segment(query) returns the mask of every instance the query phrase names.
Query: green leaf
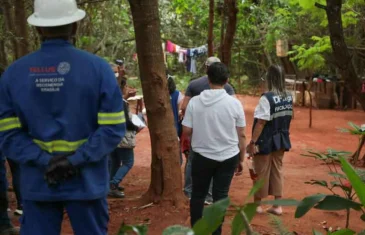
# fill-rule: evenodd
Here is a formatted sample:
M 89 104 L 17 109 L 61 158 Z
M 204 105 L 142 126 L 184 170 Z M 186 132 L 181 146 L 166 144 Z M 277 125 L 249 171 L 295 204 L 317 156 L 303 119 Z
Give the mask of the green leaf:
M 242 217 L 240 213 L 237 213 L 234 218 L 232 222 L 232 233 L 230 234 L 235 235 L 240 235 L 243 231 L 245 227 L 243 222 L 242 221 Z
M 360 177 L 356 172 L 354 169 L 345 158 L 341 157 L 340 156 L 340 160 L 342 165 L 343 170 L 347 176 L 360 201 L 363 204 L 361 205 L 365 205 L 365 184 Z
M 213 233 L 219 226 L 221 224 L 227 209 L 230 204 L 230 200 L 231 199 L 227 198 L 213 204 L 213 205 L 206 207 L 203 212 L 203 218 L 200 220 L 195 224 L 193 229 L 196 235 L 200 235 L 209 234 Z
M 315 207 L 317 209 L 323 210 L 334 211 L 348 209 L 360 210 L 362 206 L 362 205 L 356 202 L 350 200 L 346 198 L 341 197 L 336 195 L 327 195 L 324 199 L 319 202 L 318 203 Z
M 326 188 L 328 187 L 328 185 L 327 181 L 323 180 L 312 180 L 309 182 L 305 182 L 305 184 L 315 185 L 319 185 Z
M 119 230 L 118 235 L 125 235 L 129 233 L 127 232 L 133 232 L 137 235 L 147 235 L 147 226 L 143 225 L 139 226 L 136 226 L 122 225 L 120 229 Z
M 167 228 L 163 231 L 162 235 L 192 235 L 195 233 L 190 228 L 178 225 L 174 225 Z
M 313 229 L 312 231 L 313 235 L 324 235 L 322 233 L 318 231 Z
M 330 172 L 329 175 L 331 175 L 331 176 L 343 179 L 347 179 L 346 175 L 334 172 Z
M 234 218 L 232 224 L 232 235 L 240 235 L 245 228 L 246 230 L 245 225 L 242 220 L 243 220 L 242 215 L 238 212 Z M 256 203 L 248 203 L 250 204 L 246 204 L 243 210 L 243 214 L 244 212 L 246 216 L 250 223 L 256 213 L 256 210 L 258 206 Z
M 214 231 L 211 231 L 210 227 L 207 221 L 203 218 L 201 219 L 195 223 L 194 227 L 193 228 L 194 234 L 197 235 L 206 235 L 211 233 Z M 207 232 L 209 231 L 210 233 Z
M 295 214 L 295 218 L 300 218 L 306 214 L 309 210 L 315 206 L 315 205 L 326 197 L 326 195 L 322 194 L 315 194 L 317 195 L 312 195 L 305 198 L 301 201 L 296 210 Z
M 353 128 L 353 129 L 357 131 L 361 130 L 361 128 L 357 125 L 351 122 L 350 122 L 347 124 Z
M 262 201 L 261 204 L 270 205 L 287 206 L 297 206 L 301 203 L 300 202 L 294 199 L 281 199 L 277 200 L 274 200 Z
M 248 197 L 252 197 L 255 194 L 261 189 L 264 184 L 264 180 L 262 179 L 260 180 L 258 180 L 251 189 L 249 193 Z
M 331 235 L 352 235 L 356 233 L 357 232 L 352 231 L 354 230 L 346 229 L 342 229 L 340 230 L 339 230 L 335 232 L 331 233 Z
M 365 222 L 365 214 L 362 214 L 360 218 Z

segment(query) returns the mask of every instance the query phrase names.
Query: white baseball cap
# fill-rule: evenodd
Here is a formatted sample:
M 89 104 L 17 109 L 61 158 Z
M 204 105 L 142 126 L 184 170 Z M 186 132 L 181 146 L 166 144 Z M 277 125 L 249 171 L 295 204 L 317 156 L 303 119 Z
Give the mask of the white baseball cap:
M 212 64 L 217 62 L 221 62 L 221 60 L 219 58 L 215 57 L 209 57 L 206 61 L 205 65 L 208 66 L 212 65 Z

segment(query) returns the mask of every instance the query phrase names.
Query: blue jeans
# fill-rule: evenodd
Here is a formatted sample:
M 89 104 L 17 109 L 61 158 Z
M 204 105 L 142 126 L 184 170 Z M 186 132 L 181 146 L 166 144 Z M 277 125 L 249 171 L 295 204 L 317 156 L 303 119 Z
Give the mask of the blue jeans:
M 17 204 L 17 205 L 19 209 L 22 205 L 22 199 L 20 189 L 20 169 L 19 164 L 9 159 L 7 159 L 12 175 L 12 182 L 14 191 L 16 196 Z
M 110 183 L 112 184 L 119 185 L 119 184 L 124 178 L 133 166 L 134 164 L 134 151 L 133 149 L 121 148 L 116 148 L 110 155 Z
M 6 177 L 5 159 L 1 156 L 1 152 L 0 155 L 0 230 L 3 226 L 4 227 L 11 225 L 10 219 L 9 219 L 7 210 L 8 206 L 7 190 L 8 184 Z
M 189 157 L 188 156 L 186 169 L 185 176 L 185 180 L 184 191 L 185 195 L 189 198 L 191 198 L 192 192 L 192 162 L 194 158 L 194 156 L 198 153 L 193 152 L 191 148 L 190 150 Z M 213 201 L 212 195 L 213 181 L 211 181 L 210 184 L 208 193 L 206 199 L 206 201 L 211 202 Z

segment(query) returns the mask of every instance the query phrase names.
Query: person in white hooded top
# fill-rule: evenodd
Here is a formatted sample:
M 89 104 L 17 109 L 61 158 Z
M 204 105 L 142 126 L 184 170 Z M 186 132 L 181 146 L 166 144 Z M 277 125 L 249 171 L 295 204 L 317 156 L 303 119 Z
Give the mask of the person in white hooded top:
M 192 163 L 192 177 L 193 185 L 192 196 L 190 202 L 191 225 L 193 226 L 202 216 L 205 198 L 208 192 L 209 184 L 213 179 L 213 201 L 215 202 L 228 197 L 228 193 L 235 170 L 237 175 L 242 175 L 244 157 L 246 152 L 245 135 L 245 128 L 246 124 L 244 110 L 239 100 L 231 96 L 224 90 L 224 86 L 228 81 L 229 73 L 227 67 L 222 63 L 218 62 L 209 66 L 207 73 L 211 90 L 204 90 L 200 95 L 192 98 L 188 105 L 182 125 L 186 135 L 191 136 L 191 143 L 194 156 Z M 221 226 L 212 234 L 216 235 L 221 234 Z

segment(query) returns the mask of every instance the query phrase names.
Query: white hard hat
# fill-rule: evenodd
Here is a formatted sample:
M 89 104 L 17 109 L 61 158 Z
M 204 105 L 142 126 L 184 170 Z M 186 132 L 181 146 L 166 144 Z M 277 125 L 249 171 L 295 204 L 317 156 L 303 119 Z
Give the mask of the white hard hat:
M 82 20 L 86 15 L 85 11 L 78 9 L 77 4 L 75 0 L 35 0 L 34 7 L 34 12 L 28 19 L 28 24 L 39 27 L 54 27 L 66 25 Z

